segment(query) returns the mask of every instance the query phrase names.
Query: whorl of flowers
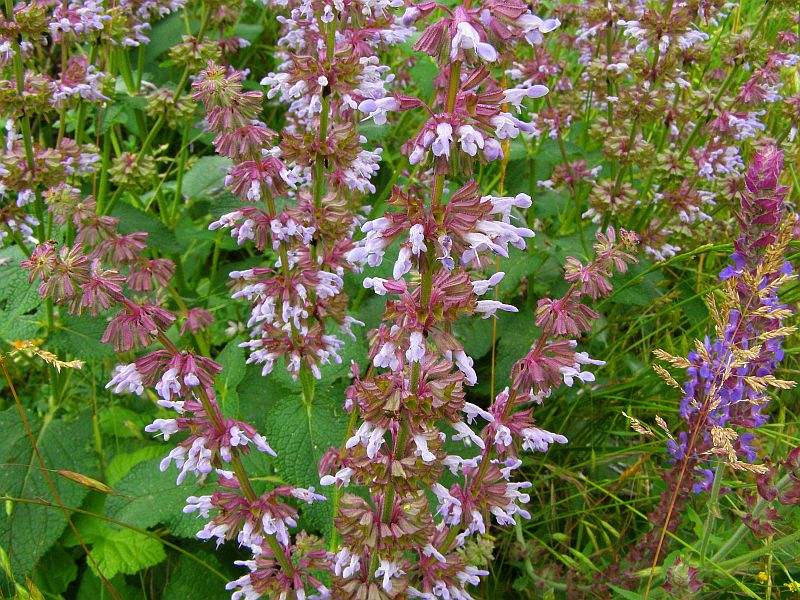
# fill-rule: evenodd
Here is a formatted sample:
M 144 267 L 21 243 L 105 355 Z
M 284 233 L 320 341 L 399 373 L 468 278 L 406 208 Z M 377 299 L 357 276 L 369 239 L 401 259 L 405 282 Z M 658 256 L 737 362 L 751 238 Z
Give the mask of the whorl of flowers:
M 528 404 L 541 398 L 528 389 L 502 392 L 487 410 L 465 400 L 465 387 L 478 383 L 472 361 L 453 332 L 453 324 L 466 317 L 494 318 L 496 311 L 517 311 L 516 306 L 482 298 L 503 280 L 503 272 L 482 275 L 488 258 L 524 248 L 533 231 L 516 224 L 518 212 L 532 204 L 526 193 L 511 197 L 483 195 L 473 180 L 459 187 L 445 203 L 445 181 L 450 171 L 470 172 L 473 159 L 492 160 L 503 157 L 501 141 L 518 135 L 528 125 L 501 108 L 507 102 L 521 108 L 523 100 L 546 94 L 545 86 L 497 93 L 497 85 L 485 65 L 517 39 L 539 42 L 535 34 L 558 25 L 535 17 L 521 4 L 506 14 L 503 7 L 488 2 L 482 9 L 456 9 L 452 22 L 447 18 L 427 27 L 416 46 L 446 63 L 438 104 L 430 107 L 418 99 L 400 95 L 361 101 L 358 108 L 379 124 L 387 122 L 387 113 L 424 108 L 432 117 L 408 146 L 410 163 L 433 166 L 430 199 L 415 188 L 394 187 L 389 203 L 393 210 L 360 226 L 364 236 L 346 256 L 357 267 L 379 267 L 391 245 L 400 245 L 390 279 L 367 277 L 363 285 L 388 300 L 381 326 L 369 334 L 371 366 L 365 375 L 353 367 L 354 382 L 347 392 L 346 409 L 360 416 L 342 449 L 331 449 L 322 464 L 323 484 L 342 488 L 360 484 L 370 490 L 370 502 L 347 492 L 338 500 L 335 524 L 342 541 L 332 560 L 334 597 L 393 598 L 469 598 L 467 588 L 488 572 L 469 564 L 458 550 L 472 537 L 485 534 L 492 520 L 501 525 L 513 524 L 516 514 L 526 518 L 529 482 L 514 481 L 512 472 L 521 465 L 518 450 L 545 451 L 552 442 L 566 443 L 566 437 L 536 428 Z M 600 236 L 602 257 L 575 289 L 594 297 L 609 275 L 610 263 L 626 261 L 609 229 L 610 239 Z M 566 352 L 572 358 L 562 377 L 570 384 L 583 373 L 575 365 L 597 362 L 571 348 Z M 406 11 L 406 23 L 424 18 L 437 7 L 430 2 Z M 463 456 L 445 450 L 447 437 L 466 445 Z M 447 488 L 439 480 L 447 468 L 458 482 Z M 434 491 L 439 508 L 429 507 L 424 488 Z M 508 35 L 498 40 L 490 31 L 502 31 Z M 481 419 L 483 429 L 472 429 Z
M 774 18 L 788 29 L 794 13 L 777 1 L 762 4 L 754 29 L 720 37 L 722 63 L 709 62 L 709 39 L 731 14 L 731 4 L 720 2 L 643 2 L 594 0 L 564 4 L 554 9 L 554 15 L 570 25 L 563 34 L 538 48 L 533 57 L 515 56 L 507 75 L 521 86 L 545 85 L 559 91 L 559 101 L 540 110 L 526 134 L 535 148 L 556 140 L 563 159 L 539 185 L 565 193 L 596 223 L 621 222 L 637 231 L 646 252 L 655 260 L 665 260 L 679 252 L 682 241 L 699 230 L 710 236 L 719 231 L 709 227 L 719 198 L 746 170 L 742 156 L 750 149 L 787 135 L 793 140 L 798 128 L 797 95 L 792 93 L 791 77 L 800 59 L 794 31 L 786 31 L 767 40 L 763 36 Z M 563 145 L 577 133 L 573 124 L 581 124 L 591 121 L 588 136 L 603 153 L 603 160 L 593 165 L 569 155 Z M 702 77 L 692 77 L 694 66 L 707 63 Z M 784 113 L 786 118 L 767 120 L 766 114 Z M 575 52 L 564 55 L 565 45 Z
M 122 351 L 150 348 L 149 352 L 128 365 L 119 365 L 106 387 L 117 393 L 143 394 L 145 388 L 152 389 L 159 399 L 158 404 L 173 415 L 169 418 L 158 418 L 144 430 L 162 436 L 166 442 L 173 435 L 182 439 L 161 462 L 160 469 L 165 472 L 173 463 L 178 470 L 177 483 L 181 484 L 189 474 L 201 481 L 214 475 L 219 489 L 206 496 L 188 498 L 184 512 L 195 513 L 207 521 L 197 535 L 203 540 L 215 539 L 218 544 L 232 539 L 252 550 L 256 557 L 254 564 L 278 564 L 282 568 L 276 581 L 243 584 L 246 589 L 266 595 L 285 593 L 299 585 L 318 589 L 323 598 L 327 588 L 310 572 L 327 566 L 327 555 L 308 544 L 299 549 L 290 539 L 289 530 L 297 525 L 297 501 L 308 503 L 326 499 L 311 489 L 281 486 L 259 495 L 254 489 L 241 463 L 241 456 L 254 450 L 276 456 L 266 439 L 249 424 L 223 416 L 215 397 L 215 379 L 223 368 L 211 359 L 177 347 L 165 334 L 176 319 L 170 311 L 152 304 L 139 304 L 129 299 L 122 287 L 124 280 L 115 270 L 99 271 L 97 259 L 92 260 L 77 248 L 62 248 L 58 254 L 50 243 L 37 246 L 30 258 L 22 263 L 30 272 L 31 281 L 40 279 L 40 295 L 79 312 L 118 307 L 119 311 L 108 325 L 102 340 Z M 151 349 L 157 343 L 162 347 Z

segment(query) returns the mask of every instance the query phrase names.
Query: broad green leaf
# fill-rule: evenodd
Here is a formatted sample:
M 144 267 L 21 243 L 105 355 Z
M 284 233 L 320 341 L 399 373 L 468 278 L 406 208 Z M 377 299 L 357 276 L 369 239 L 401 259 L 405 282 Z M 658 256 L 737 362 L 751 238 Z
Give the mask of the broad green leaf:
M 80 586 L 74 600 L 112 600 L 114 598 L 93 570 L 89 569 L 85 569 L 81 578 Z M 110 581 L 116 593 L 116 597 L 126 600 L 146 600 L 140 588 L 129 585 L 125 580 L 124 575 L 119 575 Z
M 129 529 L 109 529 L 107 534 L 92 545 L 91 551 L 98 568 L 106 578 L 110 579 L 119 574 L 133 574 L 145 568 L 152 567 L 167 558 L 163 546 L 159 540 Z
M 174 234 L 159 220 L 144 212 L 125 203 L 118 203 L 111 215 L 120 218 L 119 229 L 121 233 L 126 235 L 136 232 L 144 232 L 148 234 L 147 242 L 149 246 L 167 254 L 175 253 L 180 251 L 180 247 Z
M 491 319 L 472 318 L 461 321 L 455 328 L 457 336 L 461 342 L 467 355 L 476 360 L 484 356 L 491 350 L 493 325 Z
M 238 36 L 252 42 L 258 39 L 264 29 L 263 25 L 258 23 L 250 23 L 238 22 L 234 29 L 234 35 Z
M 218 156 L 206 156 L 199 159 L 184 176 L 182 187 L 183 193 L 192 199 L 212 197 L 215 190 L 223 188 L 226 171 L 231 165 L 230 159 Z
M 432 96 L 433 90 L 433 84 L 434 80 L 439 73 L 439 69 L 433 60 L 427 56 L 421 56 L 411 69 L 410 73 L 412 80 L 418 84 L 420 89 L 420 97 L 426 101 Z
M 10 550 L 10 558 L 15 574 L 24 575 L 30 574 L 32 568 L 58 538 L 68 523 L 60 509 L 32 504 L 14 503 L 10 514 L 6 511 L 0 512 L 0 546 Z M 54 502 L 54 498 L 32 449 L 16 407 L 12 407 L 0 414 L 0 491 L 8 496 Z M 29 413 L 27 418 L 46 468 L 69 470 L 97 477 L 96 457 L 91 449 L 91 419 L 89 413 L 83 413 L 77 420 L 43 420 Z M 89 489 L 52 473 L 51 480 L 63 504 L 70 507 L 79 506 Z
M 120 453 L 115 455 L 106 468 L 106 478 L 109 485 L 113 487 L 118 482 L 135 466 L 145 461 L 159 457 L 163 457 L 166 453 L 164 448 L 157 444 L 149 444 L 130 452 Z
M 341 445 L 347 428 L 348 416 L 341 407 L 341 398 L 339 394 L 331 394 L 331 398 L 317 396 L 311 406 L 306 406 L 298 394 L 280 399 L 268 416 L 266 428 L 267 439 L 277 454 L 276 463 L 279 474 L 289 483 L 304 487 L 315 487 L 317 492 L 329 496 L 331 488 L 320 488 L 319 481 L 318 464 L 323 454 L 332 446 L 337 447 Z M 313 525 L 328 536 L 331 528 L 331 503 L 330 501 L 305 507 L 303 512 Z
M 144 428 L 150 421 L 149 416 L 129 409 L 122 406 L 111 406 L 103 408 L 99 413 L 101 432 L 114 437 L 129 437 L 142 438 L 142 432 Z
M 533 256 L 525 252 L 513 253 L 508 259 L 503 260 L 501 264 L 500 270 L 506 273 L 499 286 L 501 297 L 511 292 L 516 292 L 523 278 L 528 277 L 537 272 L 547 258 L 539 253 Z
M 29 339 L 35 337 L 38 330 L 38 318 L 36 314 L 29 314 L 37 308 L 40 303 L 36 280 L 33 284 L 28 282 L 28 273 L 18 265 L 25 257 L 21 250 L 15 247 L 0 248 L 0 297 L 0 338 L 8 340 Z
M 217 379 L 218 399 L 225 417 L 238 418 L 239 410 L 239 397 L 236 388 L 242 380 L 245 374 L 245 361 L 244 350 L 238 347 L 237 341 L 230 341 L 218 356 L 216 360 L 224 368 Z
M 34 573 L 34 580 L 42 592 L 48 595 L 57 595 L 63 593 L 71 582 L 76 579 L 78 571 L 75 559 L 60 545 L 54 545 L 42 558 L 36 566 Z
M 166 586 L 161 597 L 165 600 L 183 600 L 197 596 L 198 581 L 205 582 L 202 595 L 203 600 L 229 600 L 231 593 L 225 590 L 225 581 L 199 563 L 185 556 L 181 555 L 175 562 L 175 567 L 171 571 L 166 580 Z M 219 572 L 222 567 L 216 556 L 210 552 L 195 552 L 194 555 Z M 240 571 L 240 576 L 245 571 Z
M 264 424 L 270 419 L 275 406 L 278 400 L 293 393 L 297 393 L 298 386 L 289 378 L 285 380 L 275 377 L 277 369 L 283 369 L 283 365 L 280 363 L 275 366 L 273 373 L 266 377 L 261 375 L 262 366 L 258 365 L 246 365 L 244 377 L 236 389 L 239 400 L 239 415 L 240 419 L 253 425 L 263 433 Z
M 64 316 L 55 332 L 50 335 L 47 340 L 48 349 L 56 353 L 60 351 L 88 361 L 97 361 L 113 353 L 112 347 L 100 342 L 107 325 L 104 319 L 85 316 Z
M 151 41 L 144 46 L 146 59 L 149 62 L 155 61 L 157 57 L 177 44 L 181 42 L 181 38 L 185 31 L 184 23 L 180 12 L 170 15 L 154 24 L 152 30 L 148 35 Z
M 508 384 L 513 366 L 516 362 L 528 353 L 539 331 L 535 326 L 533 313 L 524 309 L 517 313 L 498 313 L 498 337 L 497 358 L 495 372 L 495 389 L 499 391 Z
M 160 458 L 139 463 L 114 486 L 115 495 L 109 497 L 106 502 L 105 511 L 107 516 L 140 528 L 145 529 L 161 523 L 166 524 L 173 530 L 181 524 L 180 534 L 192 536 L 203 527 L 203 523 L 194 514 L 188 515 L 182 512 L 187 496 L 198 496 L 212 493 L 216 487 L 213 483 L 198 484 L 190 475 L 181 486 L 176 485 L 177 470 L 172 465 L 165 473 L 159 470 Z M 173 445 L 165 443 L 163 455 L 167 454 Z

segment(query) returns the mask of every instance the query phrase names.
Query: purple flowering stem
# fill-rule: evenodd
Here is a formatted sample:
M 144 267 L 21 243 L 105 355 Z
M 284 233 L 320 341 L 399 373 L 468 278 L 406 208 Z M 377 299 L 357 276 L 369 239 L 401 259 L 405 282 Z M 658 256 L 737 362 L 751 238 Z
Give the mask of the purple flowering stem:
M 298 376 L 302 389 L 303 403 L 310 412 L 315 392 L 315 380 L 305 360 L 301 356 L 301 364 Z M 290 280 L 288 250 L 284 243 L 280 242 L 278 247 L 283 276 L 287 284 Z M 271 218 L 277 215 L 276 205 L 272 196 L 266 186 L 262 184 L 262 189 L 269 214 Z M 293 321 L 291 325 L 292 337 L 295 344 L 300 345 L 301 335 Z
M 242 492 L 249 502 L 254 502 L 258 497 L 252 486 L 238 451 L 233 451 L 230 462 L 240 484 Z M 200 401 L 214 428 L 223 432 L 225 428 L 218 411 L 216 407 L 212 402 L 205 387 L 201 385 L 198 388 Z M 273 553 L 288 577 L 292 577 L 294 571 L 292 566 L 287 560 L 282 547 L 275 537 L 265 533 L 265 538 Z M 158 332 L 157 339 L 171 354 L 179 354 L 179 350 L 164 333 Z
M 687 469 L 693 457 L 694 447 L 700 431 L 705 425 L 708 414 L 712 407 L 714 395 L 719 388 L 716 384 L 717 379 L 722 373 L 723 366 L 729 364 L 729 359 L 724 361 L 720 361 L 712 381 L 710 392 L 706 397 L 684 452 L 680 470 L 670 500 L 665 518 L 661 530 L 658 543 L 655 550 L 644 595 L 644 600 L 648 599 L 659 558 L 664 543 L 671 518 L 686 475 Z M 751 295 L 748 299 L 747 304 L 742 312 L 742 317 L 738 319 L 735 329 L 731 335 L 731 340 L 735 338 L 741 326 L 745 321 L 744 315 L 748 313 L 753 300 L 757 295 Z

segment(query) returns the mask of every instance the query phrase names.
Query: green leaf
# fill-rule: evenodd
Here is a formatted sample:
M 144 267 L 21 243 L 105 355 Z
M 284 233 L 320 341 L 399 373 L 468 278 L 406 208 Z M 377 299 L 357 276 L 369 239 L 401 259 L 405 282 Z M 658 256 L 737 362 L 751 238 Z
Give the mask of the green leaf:
M 528 277 L 540 269 L 546 258 L 539 254 L 532 256 L 524 252 L 512 254 L 508 259 L 503 260 L 501 264 L 501 270 L 506 273 L 499 286 L 501 294 L 509 292 L 516 291 L 522 279 Z
M 419 58 L 411 69 L 410 73 L 412 80 L 418 84 L 420 89 L 420 96 L 423 100 L 427 100 L 432 96 L 433 90 L 433 82 L 439 72 L 439 68 L 429 56 L 424 56 Z
M 530 311 L 523 310 L 518 313 L 504 313 L 498 317 L 498 337 L 497 358 L 495 370 L 495 382 L 505 382 L 509 380 L 513 365 L 530 351 L 533 342 L 539 330 L 534 323 L 534 314 Z M 498 389 L 502 389 L 505 384 L 501 384 Z
M 218 399 L 225 417 L 238 418 L 239 410 L 239 398 L 236 388 L 242 380 L 245 374 L 245 361 L 244 350 L 239 347 L 237 341 L 230 341 L 215 360 L 224 368 L 217 380 Z
M 19 503 L 13 505 L 10 514 L 6 511 L 0 512 L 0 546 L 11 550 L 10 557 L 14 573 L 22 576 L 30 574 L 32 568 L 59 537 L 67 524 L 63 513 L 56 508 Z M 9 496 L 54 502 L 53 495 L 36 458 L 16 407 L 12 407 L 0 414 L 0 490 Z M 27 418 L 46 468 L 51 469 L 63 469 L 93 476 L 97 475 L 96 458 L 88 442 L 91 438 L 91 419 L 89 413 L 84 413 L 74 421 L 42 419 L 28 413 Z M 65 506 L 78 506 L 90 489 L 51 474 L 51 480 Z
M 100 127 L 100 131 L 104 136 L 116 123 L 127 124 L 128 122 L 129 108 L 124 102 L 115 102 L 107 107 L 103 115 L 103 118 Z
M 109 529 L 108 534 L 93 544 L 91 551 L 99 569 L 106 578 L 110 579 L 120 573 L 125 574 L 133 574 L 145 568 L 152 567 L 167 558 L 163 546 L 159 540 L 129 529 Z M 94 567 L 90 562 L 90 566 Z
M 83 574 L 75 600 L 113 600 L 113 596 L 101 581 L 93 570 L 87 568 Z M 144 595 L 139 587 L 132 587 L 126 583 L 124 576 L 120 575 L 112 580 L 110 582 L 116 592 L 116 597 L 126 600 L 144 600 Z
M 333 393 L 328 397 L 322 397 L 318 394 L 311 406 L 305 406 L 298 394 L 280 399 L 270 413 L 265 431 L 270 444 L 277 454 L 276 463 L 278 471 L 284 480 L 294 485 L 306 487 L 312 486 L 327 496 L 332 490 L 319 487 L 318 464 L 323 454 L 332 446 L 339 447 L 345 434 L 348 420 L 347 415 L 341 407 L 341 394 Z M 306 507 L 303 513 L 314 526 L 323 532 L 326 537 L 330 535 L 332 516 L 331 501 Z
M 145 461 L 160 457 L 165 454 L 165 450 L 160 444 L 150 444 L 129 452 L 119 453 L 115 455 L 106 468 L 106 480 L 109 486 L 114 486 L 137 465 Z
M 149 246 L 167 254 L 180 252 L 180 247 L 174 234 L 161 221 L 134 207 L 120 202 L 113 211 L 112 215 L 120 219 L 119 227 L 120 233 L 127 235 L 136 232 L 148 232 L 147 242 Z
M 161 20 L 154 24 L 152 29 L 148 36 L 151 40 L 144 47 L 147 62 L 153 61 L 161 54 L 181 42 L 181 36 L 185 33 L 184 23 L 180 13 L 174 13 Z
M 8 340 L 27 339 L 35 338 L 39 327 L 37 314 L 27 314 L 36 309 L 41 302 L 36 288 L 38 282 L 29 283 L 27 273 L 18 265 L 25 257 L 21 250 L 15 247 L 0 248 L 0 297 L 0 338 Z
M 114 487 L 115 494 L 107 499 L 105 511 L 107 516 L 145 530 L 160 523 L 166 524 L 175 533 L 192 537 L 202 527 L 197 520 L 195 515 L 187 515 L 182 512 L 187 496 L 210 494 L 217 488 L 213 483 L 199 484 L 189 478 L 180 486 L 176 485 L 177 470 L 172 466 L 165 472 L 161 472 L 159 468 L 160 459 L 153 459 L 138 464 L 123 478 Z M 164 447 L 164 454 L 168 454 L 169 448 Z
M 287 382 L 273 377 L 278 369 L 284 369 L 281 364 L 276 365 L 275 369 L 268 379 L 261 375 L 261 365 L 246 365 L 245 374 L 237 389 L 239 401 L 239 413 L 240 419 L 253 425 L 258 429 L 263 429 L 267 420 L 271 419 L 272 410 L 279 399 L 292 394 L 295 390 L 295 385 L 289 377 Z
M 150 421 L 148 416 L 121 406 L 111 406 L 103 408 L 99 415 L 101 431 L 104 434 L 109 434 L 115 437 L 127 437 L 142 438 L 141 432 Z
M 88 361 L 97 361 L 113 353 L 111 346 L 104 344 L 99 341 L 102 337 L 107 325 L 104 319 L 94 318 L 87 316 L 64 316 L 59 327 L 47 340 L 48 350 L 58 353 L 59 350 Z
M 456 333 L 464 348 L 467 355 L 476 360 L 484 356 L 491 350 L 493 325 L 491 319 L 486 319 L 474 318 L 463 320 L 456 325 Z
M 252 42 L 258 39 L 264 29 L 263 25 L 258 23 L 247 23 L 239 22 L 234 28 L 234 35 L 238 36 Z
M 199 159 L 184 176 L 182 187 L 183 193 L 192 199 L 207 198 L 211 197 L 216 188 L 223 188 L 227 169 L 231 167 L 230 159 L 218 156 L 206 156 Z
M 203 589 L 202 598 L 206 600 L 228 600 L 231 593 L 225 590 L 226 583 L 202 565 L 182 554 L 176 562 L 176 566 L 167 580 L 167 584 L 162 596 L 163 600 L 183 600 L 197 596 L 198 582 L 202 581 L 206 583 Z M 201 553 L 195 552 L 194 555 L 200 558 L 211 567 L 220 570 L 222 566 L 216 556 L 210 553 Z
M 75 561 L 69 553 L 60 545 L 54 545 L 40 560 L 34 573 L 34 580 L 42 592 L 48 596 L 62 594 L 72 581 L 76 579 L 78 571 Z

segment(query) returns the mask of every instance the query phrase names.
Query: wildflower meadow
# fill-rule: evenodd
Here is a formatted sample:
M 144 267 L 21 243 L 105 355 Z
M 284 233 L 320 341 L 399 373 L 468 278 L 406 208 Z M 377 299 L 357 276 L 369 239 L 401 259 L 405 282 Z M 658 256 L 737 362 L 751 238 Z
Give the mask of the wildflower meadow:
M 800 598 L 800 367 L 797 345 L 800 161 L 800 1 L 789 0 L 4 0 L 0 19 L 0 421 L 0 597 L 18 600 L 244 600 L 533 599 Z

